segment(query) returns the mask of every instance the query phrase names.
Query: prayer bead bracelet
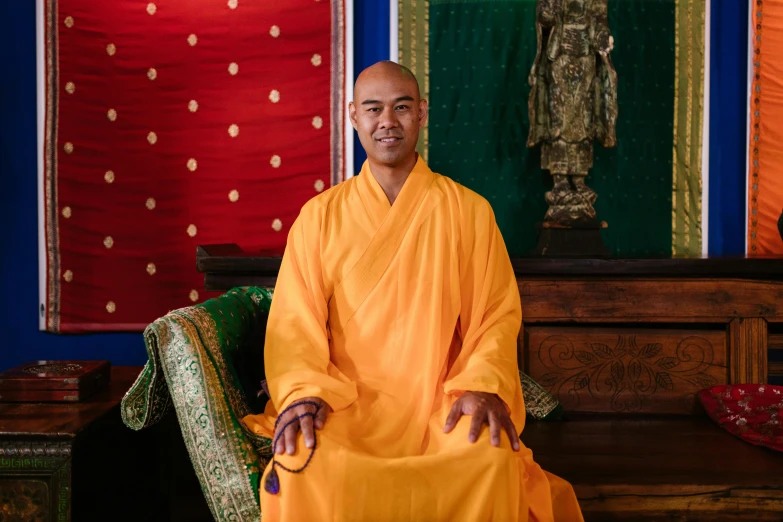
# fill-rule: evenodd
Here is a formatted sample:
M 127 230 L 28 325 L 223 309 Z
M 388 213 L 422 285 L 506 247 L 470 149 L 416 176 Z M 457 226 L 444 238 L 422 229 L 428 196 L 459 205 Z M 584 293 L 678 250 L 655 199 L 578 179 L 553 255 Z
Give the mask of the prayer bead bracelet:
M 271 469 L 264 482 L 264 489 L 269 493 L 275 495 L 279 493 L 280 489 L 280 482 L 275 468 L 279 467 L 284 470 L 291 473 L 299 473 L 305 470 L 310 462 L 314 454 L 316 447 L 315 431 L 313 432 L 314 442 L 309 455 L 305 463 L 300 467 L 296 469 L 289 468 L 280 463 L 275 460 L 275 449 L 280 438 L 288 427 L 292 424 L 306 417 L 310 417 L 315 419 L 315 413 L 307 412 L 288 421 L 278 433 L 274 439 L 272 446 L 273 456 Z M 289 410 L 301 405 L 311 405 L 315 407 L 317 412 L 320 405 L 313 401 L 301 401 L 290 405 L 279 414 L 275 422 L 275 429 L 276 433 L 280 421 Z

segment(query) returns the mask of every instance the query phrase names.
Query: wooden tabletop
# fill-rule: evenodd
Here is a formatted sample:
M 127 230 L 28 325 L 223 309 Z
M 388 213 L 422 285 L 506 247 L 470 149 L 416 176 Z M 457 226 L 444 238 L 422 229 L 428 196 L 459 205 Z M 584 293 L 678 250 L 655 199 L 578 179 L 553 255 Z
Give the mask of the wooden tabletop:
M 37 437 L 48 439 L 72 439 L 91 423 L 115 409 L 119 415 L 119 405 L 122 399 L 140 373 L 142 367 L 119 366 L 111 368 L 111 381 L 108 387 L 78 403 L 0 403 L 0 438 Z
M 638 259 L 547 258 L 537 257 L 511 258 L 512 265 L 517 277 L 546 276 L 643 277 L 647 276 L 684 277 L 731 277 L 751 279 L 783 280 L 783 256 L 769 256 L 748 258 L 741 257 L 727 258 L 681 258 L 673 257 Z M 277 277 L 282 257 L 273 253 L 247 251 L 235 244 L 213 244 L 197 246 L 196 263 L 198 271 L 212 276 L 229 275 L 250 275 L 271 278 Z

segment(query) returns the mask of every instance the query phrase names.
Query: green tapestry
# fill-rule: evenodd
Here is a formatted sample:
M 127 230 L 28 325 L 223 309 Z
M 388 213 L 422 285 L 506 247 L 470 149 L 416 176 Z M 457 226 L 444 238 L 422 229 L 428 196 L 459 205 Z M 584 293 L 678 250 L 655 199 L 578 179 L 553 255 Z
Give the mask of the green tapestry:
M 425 141 L 420 143 L 432 169 L 448 176 L 483 195 L 491 202 L 511 257 L 528 255 L 537 241 L 536 223 L 541 221 L 546 211 L 544 192 L 552 187 L 551 176 L 540 169 L 540 148 L 527 149 L 529 74 L 536 53 L 536 0 L 400 0 L 400 58 L 403 64 L 412 65 L 430 100 L 430 118 Z M 686 121 L 691 129 L 700 130 L 701 116 L 700 98 L 694 103 L 692 95 L 700 96 L 702 79 L 703 33 L 693 29 L 703 17 L 703 3 L 689 9 L 688 25 L 678 23 L 679 3 L 674 0 L 609 0 L 609 24 L 616 43 L 612 55 L 619 79 L 618 94 L 617 148 L 605 149 L 595 143 L 595 163 L 586 182 L 600 195 L 595 205 L 599 219 L 609 223 L 602 236 L 616 257 L 652 257 L 700 253 L 700 220 L 701 200 L 700 148 L 694 148 L 701 136 L 692 133 L 679 144 L 674 140 L 675 121 Z M 690 67 L 686 76 L 680 75 L 680 93 L 690 95 L 678 105 L 675 86 L 679 64 Z M 688 208 L 673 208 L 673 194 L 692 203 Z M 676 41 L 675 36 L 678 26 L 684 34 Z M 421 33 L 429 34 L 424 48 Z

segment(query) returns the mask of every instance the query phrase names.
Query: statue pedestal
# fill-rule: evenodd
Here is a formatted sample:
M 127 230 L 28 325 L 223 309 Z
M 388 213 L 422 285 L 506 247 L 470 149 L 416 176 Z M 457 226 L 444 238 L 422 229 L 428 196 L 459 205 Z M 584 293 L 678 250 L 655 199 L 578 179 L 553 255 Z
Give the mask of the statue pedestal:
M 607 228 L 607 223 L 596 221 L 592 223 L 576 224 L 569 226 L 560 225 L 552 222 L 537 223 L 538 232 L 538 243 L 531 255 L 538 257 L 575 257 L 606 258 L 611 257 L 611 252 L 605 245 L 601 236 L 601 229 Z

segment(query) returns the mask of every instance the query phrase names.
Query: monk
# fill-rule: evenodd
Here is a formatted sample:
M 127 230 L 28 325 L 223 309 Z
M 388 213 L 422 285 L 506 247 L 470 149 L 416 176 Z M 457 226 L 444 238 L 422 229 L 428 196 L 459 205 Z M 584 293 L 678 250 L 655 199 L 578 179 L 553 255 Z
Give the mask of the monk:
M 363 71 L 356 82 L 350 117 L 368 157 L 360 174 L 306 202 L 290 232 L 269 316 L 265 344 L 265 369 L 271 399 L 264 414 L 246 417 L 244 422 L 257 433 L 273 438 L 275 457 L 264 472 L 260 494 L 263 521 L 424 521 L 577 522 L 583 520 L 571 485 L 541 469 L 518 437 L 526 418 L 518 372 L 516 343 L 521 324 L 520 295 L 508 255 L 489 203 L 476 193 L 431 170 L 415 151 L 419 131 L 427 119 L 428 107 L 410 70 L 392 62 L 380 62 Z

